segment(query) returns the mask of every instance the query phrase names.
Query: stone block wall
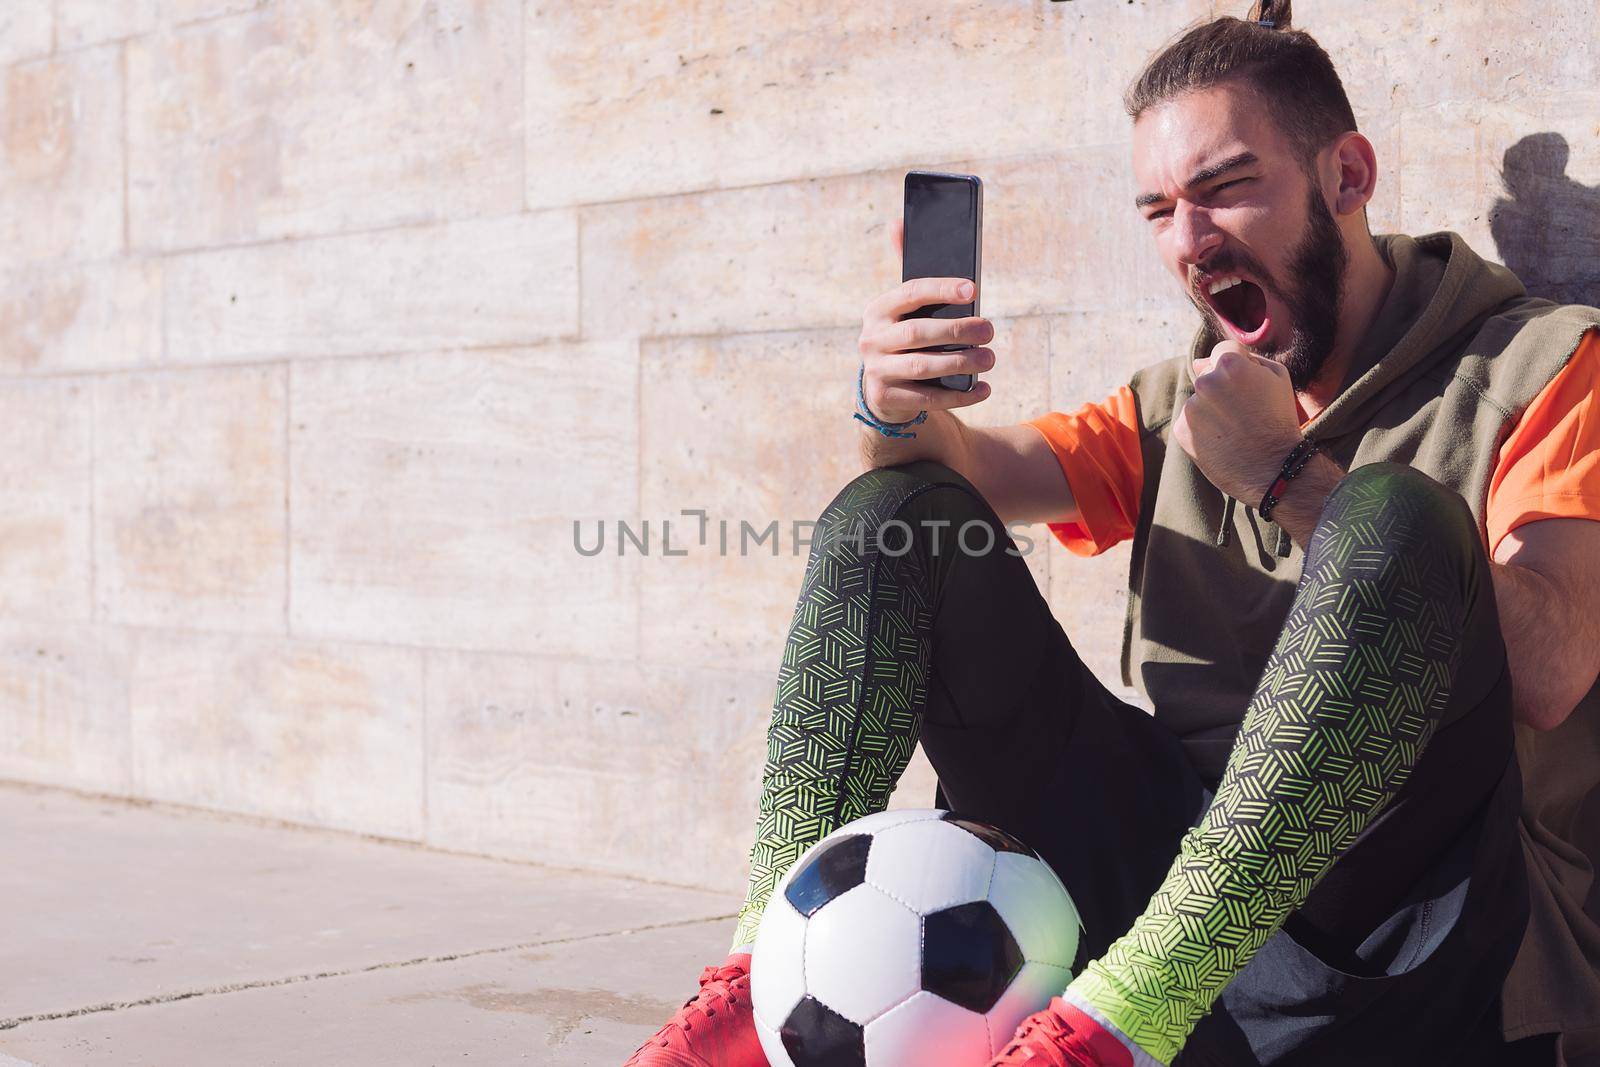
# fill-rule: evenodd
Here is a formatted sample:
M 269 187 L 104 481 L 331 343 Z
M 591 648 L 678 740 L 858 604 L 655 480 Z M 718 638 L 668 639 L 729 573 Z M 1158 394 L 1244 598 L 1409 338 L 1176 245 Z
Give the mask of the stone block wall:
M 984 308 L 997 322 L 995 396 L 970 417 L 1004 423 L 1098 398 L 1183 342 L 1193 323 L 1132 208 L 1121 89 L 1149 51 L 1192 20 L 1246 5 L 1205 0 L 885 0 L 798 5 L 707 0 L 10 0 L 0 8 L 0 777 L 232 811 L 526 860 L 733 889 L 739 885 L 779 650 L 803 565 L 790 524 L 813 518 L 856 468 L 849 398 L 862 305 L 899 279 L 888 235 L 906 168 L 974 171 L 986 179 Z M 1298 19 L 1331 49 L 1381 157 L 1376 229 L 1454 228 L 1552 294 L 1600 299 L 1600 1 L 1306 0 Z M 1081 561 L 1051 546 L 1041 528 L 1032 570 L 1092 667 L 1115 685 L 1126 553 Z M 650 552 L 616 553 L 617 521 L 651 529 Z M 610 527 L 600 555 L 575 550 L 573 522 Z M 781 536 L 738 553 L 740 522 Z M 705 510 L 709 544 L 695 544 L 685 509 Z M 924 765 L 900 799 L 932 798 Z M 724 520 L 736 547 L 714 551 Z

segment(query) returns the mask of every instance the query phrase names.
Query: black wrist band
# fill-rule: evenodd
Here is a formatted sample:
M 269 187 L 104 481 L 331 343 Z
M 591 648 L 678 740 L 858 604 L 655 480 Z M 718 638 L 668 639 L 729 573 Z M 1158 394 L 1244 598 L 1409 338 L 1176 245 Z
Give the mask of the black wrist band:
M 1270 520 L 1274 509 L 1287 491 L 1288 483 L 1300 474 L 1313 455 L 1318 451 L 1319 445 L 1311 437 L 1303 437 L 1301 441 L 1290 451 L 1283 462 L 1278 475 L 1266 492 L 1257 510 L 1263 519 Z

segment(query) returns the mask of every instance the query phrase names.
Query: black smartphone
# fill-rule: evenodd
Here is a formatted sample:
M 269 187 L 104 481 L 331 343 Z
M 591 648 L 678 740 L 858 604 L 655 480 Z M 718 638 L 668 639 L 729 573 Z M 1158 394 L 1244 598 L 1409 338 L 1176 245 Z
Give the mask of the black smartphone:
M 905 176 L 903 259 L 903 281 L 923 277 L 965 277 L 979 284 L 981 261 L 982 183 L 978 176 L 912 170 Z M 978 315 L 981 290 L 969 304 L 930 304 L 903 315 L 902 319 L 924 317 L 955 319 Z M 957 374 L 926 381 L 963 392 L 972 390 L 975 379 L 973 374 Z M 957 351 L 972 345 L 946 344 L 914 351 Z

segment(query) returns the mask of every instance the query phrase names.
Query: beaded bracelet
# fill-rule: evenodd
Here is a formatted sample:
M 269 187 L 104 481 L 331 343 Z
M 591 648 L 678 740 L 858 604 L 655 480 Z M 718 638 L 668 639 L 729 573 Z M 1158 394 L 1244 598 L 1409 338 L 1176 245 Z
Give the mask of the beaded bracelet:
M 1283 462 L 1278 475 L 1265 494 L 1257 511 L 1264 520 L 1270 520 L 1274 509 L 1286 492 L 1290 481 L 1301 473 L 1311 458 L 1319 449 L 1319 445 L 1311 437 L 1303 437 L 1301 441 L 1290 451 Z
M 926 410 L 921 411 L 915 418 L 901 422 L 886 422 L 877 418 L 867 405 L 864 394 L 864 363 L 858 372 L 856 403 L 857 409 L 853 417 L 876 430 L 880 435 L 895 438 L 916 438 L 915 432 L 901 432 L 907 427 L 918 425 L 925 421 L 928 415 Z

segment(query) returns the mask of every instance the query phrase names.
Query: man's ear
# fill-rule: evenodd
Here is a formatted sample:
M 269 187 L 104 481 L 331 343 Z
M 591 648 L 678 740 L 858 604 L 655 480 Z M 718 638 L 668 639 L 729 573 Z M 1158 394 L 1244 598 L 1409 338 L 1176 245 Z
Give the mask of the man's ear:
M 1331 148 L 1330 155 L 1334 183 L 1333 212 L 1340 216 L 1352 215 L 1362 210 L 1372 198 L 1376 187 L 1377 171 L 1375 151 L 1370 141 L 1359 132 L 1351 131 L 1341 136 Z

